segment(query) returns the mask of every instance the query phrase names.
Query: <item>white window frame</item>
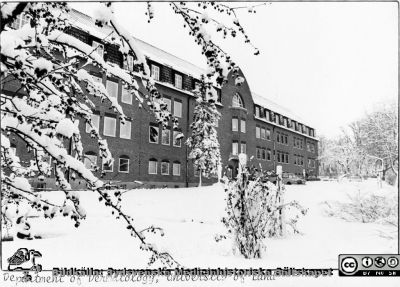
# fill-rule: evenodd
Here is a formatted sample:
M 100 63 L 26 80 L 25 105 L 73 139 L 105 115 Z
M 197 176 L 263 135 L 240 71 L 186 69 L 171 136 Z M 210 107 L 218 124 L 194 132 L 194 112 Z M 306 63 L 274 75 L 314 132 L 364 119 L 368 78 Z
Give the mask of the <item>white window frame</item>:
M 110 80 L 107 79 L 106 85 L 106 89 L 109 96 L 114 98 L 118 98 L 118 82 L 117 82 Z
M 255 109 L 255 115 L 256 117 L 260 117 L 260 107 L 256 106 Z
M 174 116 L 177 117 L 181 118 L 182 116 L 182 102 L 178 101 L 174 99 Z
M 256 138 L 260 139 L 261 137 L 261 128 L 258 126 L 256 126 Z
M 232 131 L 238 132 L 239 130 L 239 119 L 237 118 L 232 118 Z
M 238 155 L 239 151 L 239 143 L 237 142 L 232 142 L 232 155 Z M 236 152 L 235 150 L 236 148 Z
M 116 118 L 112 117 L 104 116 L 104 122 L 103 131 L 103 135 L 106 136 L 115 137 L 116 135 L 116 122 L 117 122 Z M 106 127 L 106 122 L 107 120 L 111 120 L 112 123 L 113 121 L 113 132 L 109 134 L 107 134 Z
M 134 59 L 132 55 L 127 55 L 127 68 L 129 71 L 133 71 L 134 65 Z
M 173 134 L 173 146 L 176 147 L 181 147 L 182 145 L 182 139 L 179 139 L 179 145 L 176 145 L 175 142 L 175 138 L 180 134 L 182 133 L 179 131 L 175 131 L 174 129 Z
M 158 161 L 153 160 L 149 160 L 148 163 L 148 174 L 157 174 L 158 165 Z M 151 172 L 150 167 L 151 167 L 150 163 L 155 163 L 155 172 Z
M 167 129 L 162 129 L 161 141 L 162 145 L 170 146 L 170 140 L 171 136 L 170 129 L 166 128 Z M 168 143 L 164 143 L 164 133 L 168 133 Z
M 132 104 L 133 98 L 132 94 L 124 87 L 122 89 L 121 98 L 121 102 L 127 104 Z M 129 99 L 124 98 L 128 95 L 129 95 Z
M 181 164 L 179 163 L 173 163 L 173 176 L 180 176 L 181 174 Z M 178 171 L 179 171 L 178 173 L 174 172 L 177 170 L 174 168 L 178 167 Z
M 159 81 L 160 81 L 160 67 L 154 64 L 151 64 L 151 76 L 152 76 L 154 80 Z
M 169 164 L 170 166 L 169 162 L 165 161 L 162 161 L 161 164 L 161 175 L 167 175 L 171 174 L 169 172 Z M 163 172 L 163 166 L 167 165 L 165 166 L 167 166 L 167 172 Z
M 160 135 L 159 134 L 159 127 L 154 126 L 150 125 L 149 128 L 149 143 L 158 144 L 159 142 Z M 151 128 L 153 128 L 157 130 L 157 140 L 155 142 L 151 141 Z
M 129 158 L 121 157 L 119 159 L 118 172 L 123 173 L 129 173 L 130 161 L 130 159 Z M 121 160 L 127 160 L 127 171 L 121 171 Z
M 242 98 L 241 98 L 239 94 L 235 93 L 232 99 L 232 107 L 239 107 L 243 108 L 244 107 Z
M 92 42 L 92 46 L 94 49 L 95 47 L 94 52 L 101 56 L 101 58 L 104 58 L 104 46 L 103 44 L 96 41 L 94 41 Z M 100 46 L 100 50 L 99 48 Z
M 104 169 L 105 163 L 106 162 L 102 162 L 102 171 L 104 172 L 108 172 L 109 173 L 113 172 L 114 162 L 109 166 L 111 166 L 111 170 L 106 170 Z
M 100 125 L 100 115 L 98 114 L 92 114 L 91 116 L 91 120 L 94 126 L 97 128 L 97 129 L 99 133 Z M 91 132 L 91 128 L 90 128 L 89 124 L 86 123 L 85 126 L 86 124 L 86 133 L 90 133 Z
M 131 121 L 126 120 L 124 125 L 120 120 L 120 138 L 127 139 L 131 139 L 132 123 Z M 123 129 L 124 130 L 129 131 L 129 135 L 126 135 L 126 136 L 122 134 Z
M 30 21 L 30 16 L 24 13 L 23 13 L 19 15 L 18 15 L 14 21 L 15 22 L 11 23 L 11 27 L 17 30 L 21 28 Z
M 241 119 L 240 122 L 240 127 L 241 133 L 246 133 L 246 120 Z
M 260 138 L 264 140 L 266 140 L 266 129 L 263 127 L 261 127 L 260 130 Z
M 174 86 L 179 89 L 182 89 L 183 85 L 183 79 L 182 75 L 175 73 L 174 82 Z

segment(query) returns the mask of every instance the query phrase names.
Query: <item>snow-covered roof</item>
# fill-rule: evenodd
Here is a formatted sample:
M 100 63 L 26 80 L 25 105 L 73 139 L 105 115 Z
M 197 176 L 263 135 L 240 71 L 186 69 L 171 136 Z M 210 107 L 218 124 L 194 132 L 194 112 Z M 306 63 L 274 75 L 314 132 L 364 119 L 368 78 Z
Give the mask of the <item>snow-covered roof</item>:
M 154 61 L 163 65 L 168 66 L 178 71 L 191 76 L 199 79 L 201 75 L 206 73 L 206 70 L 199 67 L 193 64 L 167 52 L 141 40 L 133 36 L 137 43 L 137 47 L 142 51 L 142 53 L 150 59 Z M 100 39 L 103 39 L 110 35 L 113 31 L 113 28 L 109 26 L 100 27 L 96 25 L 93 19 L 89 16 L 78 11 L 74 9 L 71 9 L 70 15 L 73 25 L 80 29 L 85 31 L 90 34 Z
M 286 117 L 290 119 L 305 125 L 309 127 L 313 127 L 303 119 L 294 113 L 290 110 L 276 103 L 265 97 L 253 92 L 251 92 L 252 94 L 253 100 L 255 104 L 270 110 Z
M 201 75 L 206 73 L 205 69 L 204 69 L 163 50 L 141 40 L 135 37 L 133 37 L 136 41 L 137 46 L 145 56 L 154 61 L 163 65 L 165 65 L 185 74 L 193 76 L 195 78 L 199 79 Z M 71 9 L 70 15 L 72 22 L 77 28 L 86 32 L 100 39 L 107 39 L 113 32 L 113 28 L 109 26 L 105 26 L 101 27 L 97 26 L 91 17 L 74 9 Z M 253 92 L 252 95 L 254 103 L 287 117 L 298 122 L 306 125 L 310 127 L 305 121 L 288 109 L 279 105 L 267 98 Z

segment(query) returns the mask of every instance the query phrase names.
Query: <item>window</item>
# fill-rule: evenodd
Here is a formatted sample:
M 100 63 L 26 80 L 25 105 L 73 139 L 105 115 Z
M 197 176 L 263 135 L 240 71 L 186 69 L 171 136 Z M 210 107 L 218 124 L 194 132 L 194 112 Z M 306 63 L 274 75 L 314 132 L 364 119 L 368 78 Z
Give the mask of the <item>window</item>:
M 119 172 L 124 173 L 129 173 L 129 161 L 130 163 L 129 157 L 125 156 L 121 156 L 119 159 Z
M 242 133 L 246 133 L 246 121 L 242 119 L 241 122 L 241 131 Z
M 256 117 L 260 117 L 260 109 L 257 105 L 255 108 L 255 115 Z
M 181 147 L 181 143 L 182 139 L 181 140 L 182 133 L 179 131 L 175 131 L 174 129 L 173 134 L 173 146 L 177 147 Z
M 14 22 L 11 25 L 11 27 L 15 29 L 19 29 L 23 27 L 23 26 L 29 22 L 30 16 L 26 14 L 22 14 L 18 15 Z
M 107 87 L 106 85 L 107 91 L 110 97 L 117 98 L 118 94 L 118 83 L 110 80 L 107 80 Z
M 99 131 L 100 117 L 100 116 L 96 114 L 92 114 L 91 117 L 92 124 L 97 130 L 98 131 Z M 89 125 L 89 124 L 86 123 L 86 132 L 89 133 L 90 133 L 91 129 Z
M 269 148 L 267 151 L 267 160 L 271 160 L 271 151 Z
M 115 136 L 116 132 L 116 118 L 109 117 L 105 116 L 104 119 L 104 126 L 103 135 L 108 136 L 116 137 Z
M 268 121 L 270 121 L 270 112 L 269 111 L 265 111 L 265 116 Z
M 276 136 L 276 140 L 279 144 L 280 140 L 280 134 L 281 133 L 277 132 Z
M 160 67 L 153 64 L 151 66 L 151 76 L 152 76 L 154 80 L 159 81 L 160 79 Z
M 261 128 L 261 139 L 266 139 L 266 132 L 265 128 Z
M 239 94 L 236 93 L 233 97 L 232 102 L 232 107 L 243 107 L 243 102 Z
M 173 165 L 173 175 L 176 176 L 180 176 L 181 168 L 181 164 L 178 162 L 174 162 Z
M 132 104 L 132 95 L 129 90 L 124 87 L 123 87 L 122 91 L 121 100 L 123 103 L 129 104 Z
M 162 130 L 162 144 L 165 145 L 170 145 L 170 129 L 166 129 L 168 128 Z
M 153 159 L 150 159 L 149 162 L 149 166 L 148 173 L 151 174 L 157 174 L 157 160 Z
M 271 133 L 270 129 L 266 129 L 266 133 L 265 138 L 268 140 L 272 139 L 271 138 Z
M 257 147 L 256 150 L 256 158 L 260 160 L 261 158 L 261 148 Z
M 97 156 L 96 154 L 92 152 L 89 152 L 85 154 L 84 159 L 84 164 L 86 168 L 90 170 L 94 170 L 94 168 L 97 164 Z
M 149 129 L 149 142 L 152 143 L 158 143 L 159 133 L 159 128 L 155 126 L 150 126 Z
M 256 138 L 260 138 L 260 127 L 258 126 L 256 126 Z
M 104 45 L 98 42 L 94 41 L 92 43 L 92 47 L 95 48 L 95 52 L 103 58 L 104 56 Z
M 182 103 L 180 101 L 174 100 L 174 116 L 177 117 L 181 118 L 182 116 Z
M 232 131 L 238 131 L 238 119 L 236 118 L 232 118 Z
M 241 143 L 241 153 L 246 153 L 246 143 Z
M 167 107 L 168 112 L 172 113 L 171 112 L 171 99 L 169 98 L 165 98 L 164 96 L 163 100 Z
M 125 123 L 120 122 L 120 138 L 129 139 L 131 138 L 131 121 L 125 121 Z
M 161 164 L 161 174 L 164 175 L 169 175 L 169 162 L 166 161 L 162 161 Z
M 232 155 L 238 155 L 238 142 L 233 142 L 232 145 Z
M 182 89 L 182 76 L 178 74 L 175 74 L 175 81 L 174 81 L 176 89 L 177 88 Z
M 134 69 L 134 59 L 132 55 L 127 55 L 126 65 L 125 63 L 124 68 L 130 71 L 133 71 Z
M 102 169 L 104 172 L 113 172 L 113 163 L 109 163 L 103 162 Z
M 261 149 L 261 154 L 262 160 L 266 160 L 266 149 L 264 148 Z

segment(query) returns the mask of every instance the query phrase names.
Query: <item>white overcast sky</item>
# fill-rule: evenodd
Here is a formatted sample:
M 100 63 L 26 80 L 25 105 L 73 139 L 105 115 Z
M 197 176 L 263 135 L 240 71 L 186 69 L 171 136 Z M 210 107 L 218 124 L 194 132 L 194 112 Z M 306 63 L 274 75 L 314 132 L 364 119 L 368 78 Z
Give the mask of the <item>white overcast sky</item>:
M 242 37 L 220 42 L 242 69 L 252 90 L 289 109 L 316 128 L 317 134 L 333 137 L 339 133 L 341 127 L 360 117 L 378 103 L 387 99 L 398 99 L 398 33 L 397 4 L 393 2 L 379 2 L 347 3 L 339 2 L 323 3 L 319 2 L 293 3 L 274 2 L 257 8 L 257 14 L 250 14 L 245 10 L 239 13 L 239 18 L 254 44 L 262 53 L 258 56 L 254 56 L 250 47 L 244 43 Z M 155 17 L 149 25 L 145 16 L 146 8 L 144 3 L 127 2 L 129 3 L 114 3 L 116 16 L 120 23 L 135 36 L 153 45 L 202 67 L 206 65 L 199 48 L 183 26 L 183 20 L 175 15 L 167 3 L 153 3 Z M 72 7 L 92 16 L 96 4 L 86 3 L 73 3 Z M 243 5 L 233 2 L 232 6 Z

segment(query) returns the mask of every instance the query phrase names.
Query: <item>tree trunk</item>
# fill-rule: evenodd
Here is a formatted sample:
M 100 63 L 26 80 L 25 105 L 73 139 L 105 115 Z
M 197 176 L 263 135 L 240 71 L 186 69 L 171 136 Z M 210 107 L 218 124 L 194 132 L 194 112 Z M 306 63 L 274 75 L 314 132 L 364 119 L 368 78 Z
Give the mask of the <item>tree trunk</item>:
M 199 183 L 198 187 L 201 187 L 202 185 L 202 173 L 200 170 L 199 179 Z

